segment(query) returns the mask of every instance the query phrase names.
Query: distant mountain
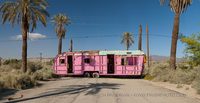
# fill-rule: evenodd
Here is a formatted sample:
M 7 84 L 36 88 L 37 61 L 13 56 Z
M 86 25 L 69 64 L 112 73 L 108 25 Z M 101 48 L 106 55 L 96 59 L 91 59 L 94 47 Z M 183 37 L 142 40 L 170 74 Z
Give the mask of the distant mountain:
M 164 62 L 165 61 L 169 61 L 170 57 L 166 56 L 155 55 L 151 55 L 150 57 L 152 61 L 160 61 Z M 184 58 L 177 58 L 177 62 L 179 62 L 184 61 Z

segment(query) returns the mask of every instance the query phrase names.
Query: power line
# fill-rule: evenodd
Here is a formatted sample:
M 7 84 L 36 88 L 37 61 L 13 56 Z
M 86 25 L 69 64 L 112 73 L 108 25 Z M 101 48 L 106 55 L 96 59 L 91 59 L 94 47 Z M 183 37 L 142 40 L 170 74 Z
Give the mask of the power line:
M 111 34 L 113 35 L 92 35 L 78 36 L 73 36 L 70 38 L 75 39 L 82 39 L 97 38 L 102 38 L 117 37 L 122 37 L 122 35 L 117 34 L 119 35 L 115 35 Z M 169 35 L 168 37 L 168 35 L 154 34 L 149 34 L 149 36 L 150 38 L 155 37 L 171 38 L 173 38 Z M 49 38 L 35 39 L 27 39 L 31 41 L 32 40 L 54 40 L 59 38 L 56 37 L 47 37 Z M 0 40 L 0 42 L 18 42 L 22 40 L 16 40 L 8 39 L 6 40 L 5 38 L 4 40 Z M 139 34 L 135 34 L 134 37 L 137 37 L 138 35 Z M 66 39 L 70 39 L 68 38 L 63 38 Z M 143 37 L 145 37 L 144 34 Z

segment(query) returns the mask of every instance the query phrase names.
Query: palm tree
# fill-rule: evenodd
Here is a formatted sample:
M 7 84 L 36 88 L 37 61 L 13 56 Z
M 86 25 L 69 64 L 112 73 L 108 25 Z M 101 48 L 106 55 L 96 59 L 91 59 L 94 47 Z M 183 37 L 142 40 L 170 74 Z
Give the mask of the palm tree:
M 59 41 L 58 46 L 58 54 L 61 54 L 62 52 L 62 40 L 65 36 L 66 31 L 65 26 L 66 24 L 67 26 L 70 22 L 70 21 L 69 17 L 63 14 L 58 14 L 53 17 L 53 21 L 55 24 L 55 31 L 57 35 Z
M 126 31 L 123 35 L 122 39 L 121 44 L 125 44 L 126 48 L 126 50 L 129 50 L 130 46 L 134 43 L 133 35 L 131 33 L 127 32 Z
M 172 34 L 171 50 L 170 55 L 170 66 L 172 69 L 176 69 L 176 55 L 177 43 L 179 31 L 179 27 L 180 17 L 182 13 L 186 10 L 189 5 L 191 5 L 192 1 L 193 0 L 169 0 L 169 3 L 171 8 L 175 14 L 174 20 L 174 24 Z M 160 0 L 161 4 L 164 4 L 166 0 Z
M 27 70 L 27 35 L 30 29 L 31 29 L 32 32 L 36 27 L 37 25 L 38 20 L 39 21 L 45 26 L 46 26 L 46 17 L 50 15 L 48 13 L 46 10 L 46 6 L 47 8 L 48 4 L 46 0 L 12 0 L 8 1 L 8 0 L 7 1 L 3 3 L 0 7 L 0 11 L 2 15 L 2 20 L 3 24 L 7 21 L 11 23 L 14 26 L 15 23 L 17 23 L 21 25 L 22 39 L 22 68 L 23 72 L 26 72 Z

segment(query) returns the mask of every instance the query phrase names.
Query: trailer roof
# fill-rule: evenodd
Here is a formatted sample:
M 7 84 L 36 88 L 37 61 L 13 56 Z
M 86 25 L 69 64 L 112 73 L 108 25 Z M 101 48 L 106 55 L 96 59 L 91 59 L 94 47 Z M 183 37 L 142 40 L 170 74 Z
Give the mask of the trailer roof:
M 117 51 L 99 51 L 99 55 L 106 55 L 110 54 L 119 55 L 144 55 L 144 52 L 139 50 L 119 50 Z

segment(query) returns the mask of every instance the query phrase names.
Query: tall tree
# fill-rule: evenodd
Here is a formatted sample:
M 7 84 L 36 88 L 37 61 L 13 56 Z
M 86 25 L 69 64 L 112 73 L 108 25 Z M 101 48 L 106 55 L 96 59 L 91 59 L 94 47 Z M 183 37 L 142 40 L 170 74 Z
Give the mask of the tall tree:
M 70 22 L 70 21 L 69 17 L 65 15 L 60 13 L 61 14 L 58 14 L 53 17 L 53 21 L 55 24 L 55 31 L 57 35 L 59 41 L 58 44 L 58 54 L 61 54 L 62 52 L 62 39 L 65 37 L 66 31 L 65 25 L 66 27 Z
M 172 10 L 175 14 L 174 19 L 174 24 L 172 34 L 171 50 L 170 55 L 170 66 L 172 69 L 176 69 L 176 56 L 177 42 L 178 38 L 179 30 L 180 17 L 182 13 L 186 10 L 189 5 L 191 5 L 192 1 L 193 0 L 168 0 L 169 4 Z M 161 4 L 164 4 L 167 0 L 160 0 Z
M 131 33 L 127 32 L 126 31 L 123 35 L 122 39 L 121 44 L 125 44 L 126 48 L 126 50 L 129 50 L 130 46 L 134 43 L 133 35 Z
M 147 53 L 147 64 L 149 68 L 150 66 L 150 61 L 149 54 L 150 56 L 149 51 L 149 32 L 148 23 L 146 26 L 146 39 Z
M 138 50 L 142 50 L 142 25 L 139 25 L 139 30 L 138 43 Z
M 7 21 L 11 23 L 14 26 L 15 23 L 17 23 L 21 25 L 22 39 L 22 68 L 23 72 L 26 72 L 27 70 L 27 35 L 31 28 L 31 32 L 32 31 L 36 28 L 37 24 L 38 20 L 39 21 L 45 26 L 46 26 L 46 17 L 50 15 L 48 13 L 46 10 L 46 6 L 47 8 L 48 4 L 46 0 L 9 0 L 11 1 L 6 0 L 0 7 L 0 11 L 2 14 L 2 20 L 3 24 Z

